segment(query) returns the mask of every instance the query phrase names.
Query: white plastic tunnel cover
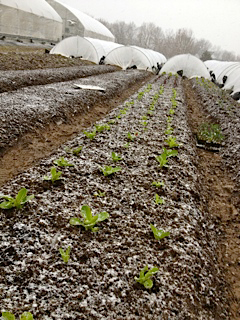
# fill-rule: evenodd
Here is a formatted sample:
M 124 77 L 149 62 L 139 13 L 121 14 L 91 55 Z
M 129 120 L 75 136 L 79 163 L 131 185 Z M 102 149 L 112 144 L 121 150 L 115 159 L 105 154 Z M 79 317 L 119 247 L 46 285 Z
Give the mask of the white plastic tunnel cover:
M 86 37 L 74 36 L 72 37 L 66 38 L 58 43 L 50 52 L 52 54 L 59 54 L 68 57 L 81 57 L 82 59 L 90 61 L 98 64 L 101 58 L 106 55 L 112 50 L 117 47 L 123 46 L 114 42 L 97 39 L 90 38 Z
M 164 72 L 168 73 L 172 73 L 176 74 L 177 72 L 182 70 L 183 72 L 183 76 L 185 76 L 188 78 L 199 77 L 203 77 L 210 80 L 210 75 L 205 65 L 201 60 L 194 56 L 190 54 L 183 54 L 172 57 L 168 60 L 161 70 L 161 74 Z
M 161 64 L 165 62 L 166 60 L 165 56 L 158 52 L 148 49 L 141 48 L 136 46 L 122 46 L 110 51 L 106 57 L 105 62 L 106 64 L 115 65 L 120 67 L 124 70 L 128 68 L 135 67 L 138 69 L 152 71 L 153 66 L 157 69 L 157 63 Z

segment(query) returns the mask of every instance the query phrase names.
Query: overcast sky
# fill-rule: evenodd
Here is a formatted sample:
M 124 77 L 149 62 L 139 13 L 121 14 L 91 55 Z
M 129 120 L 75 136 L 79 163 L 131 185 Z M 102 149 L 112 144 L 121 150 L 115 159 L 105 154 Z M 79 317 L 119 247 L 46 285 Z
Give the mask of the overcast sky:
M 110 22 L 120 21 L 124 21 L 128 23 L 133 21 L 138 26 L 145 22 L 152 22 L 163 29 L 163 31 L 170 29 L 188 28 L 193 30 L 195 38 L 199 39 L 203 38 L 210 41 L 214 45 L 220 46 L 222 50 L 232 51 L 240 55 L 240 0 L 59 0 L 72 6 L 96 18 L 102 18 Z

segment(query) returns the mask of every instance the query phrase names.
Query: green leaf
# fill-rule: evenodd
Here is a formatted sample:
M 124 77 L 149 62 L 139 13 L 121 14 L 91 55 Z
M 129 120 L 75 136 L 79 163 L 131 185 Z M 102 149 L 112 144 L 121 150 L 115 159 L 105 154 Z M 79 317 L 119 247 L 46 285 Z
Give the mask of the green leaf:
M 3 320 L 15 320 L 15 318 L 14 314 L 13 314 L 9 312 L 2 312 L 2 316 Z
M 10 209 L 14 207 L 14 199 L 11 201 L 5 201 L 1 203 L 0 204 L 0 208 L 3 209 Z
M 22 313 L 22 314 L 20 318 L 20 320 L 33 320 L 33 315 L 29 312 L 26 312 Z
M 79 146 L 79 147 L 72 150 L 72 152 L 74 155 L 78 155 L 81 151 L 83 147 L 81 146 Z
M 79 225 L 83 225 L 83 223 L 80 219 L 76 217 L 72 217 L 69 222 L 71 226 L 72 225 L 75 226 Z
M 112 154 L 112 160 L 115 161 L 119 161 L 123 159 L 114 152 L 112 152 L 111 156 Z
M 150 279 L 146 279 L 148 280 L 145 280 L 143 284 L 146 289 L 148 289 L 152 288 L 153 284 L 153 281 Z
M 89 206 L 85 205 L 83 206 L 82 206 L 81 210 L 81 214 L 84 219 L 86 219 L 90 220 L 92 217 L 91 208 Z
M 107 176 L 119 171 L 121 171 L 121 167 L 116 167 L 114 168 L 110 166 L 106 166 L 103 168 L 101 168 L 102 172 L 103 172 L 104 176 Z
M 161 196 L 160 198 L 158 194 L 155 194 L 155 203 L 158 204 L 164 204 L 165 202 L 163 198 L 162 200 Z
M 164 167 L 165 165 L 165 167 L 169 166 L 166 164 L 168 163 L 167 156 L 166 154 L 161 154 L 160 156 L 156 156 L 156 160 L 159 162 L 160 166 L 160 167 Z
M 109 218 L 109 214 L 106 212 L 101 212 L 98 214 L 98 218 L 97 222 L 100 222 L 105 220 Z
M 83 132 L 86 136 L 87 137 L 91 139 L 94 139 L 96 135 L 96 130 L 92 131 L 94 132 L 89 132 L 85 131 Z
M 160 187 L 164 187 L 164 182 L 154 181 L 152 183 L 153 186 Z
M 150 224 L 150 226 L 153 232 L 154 236 L 156 240 L 160 240 L 170 235 L 170 232 L 166 232 L 163 230 L 157 229 L 154 225 Z
M 64 157 L 60 157 L 59 159 L 55 160 L 54 159 L 54 164 L 58 165 L 59 166 L 74 166 L 74 165 L 68 162 Z
M 69 261 L 71 248 L 70 245 L 66 250 L 65 252 L 62 248 L 59 248 L 59 251 L 64 262 L 67 263 Z
M 16 208 L 21 208 L 21 205 L 25 203 L 26 201 L 27 190 L 26 188 L 22 188 L 18 193 L 15 200 L 15 204 Z

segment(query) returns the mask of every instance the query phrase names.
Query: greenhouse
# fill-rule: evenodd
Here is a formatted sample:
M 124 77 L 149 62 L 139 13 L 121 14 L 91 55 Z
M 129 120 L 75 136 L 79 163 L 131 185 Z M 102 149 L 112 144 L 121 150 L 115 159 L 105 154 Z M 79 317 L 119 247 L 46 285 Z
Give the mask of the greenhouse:
M 59 42 L 50 52 L 52 54 L 59 54 L 68 57 L 79 57 L 85 60 L 87 60 L 98 64 L 103 56 L 105 57 L 110 51 L 118 47 L 123 46 L 114 42 L 113 42 L 96 39 L 85 37 L 78 36 L 74 36 L 65 39 Z
M 165 72 L 168 73 L 175 73 L 173 74 L 181 73 L 181 75 L 185 76 L 188 78 L 199 77 L 203 77 L 210 80 L 210 75 L 207 69 L 207 68 L 201 60 L 194 56 L 190 54 L 180 54 L 182 55 L 177 55 L 169 59 L 166 63 L 161 70 L 161 74 Z
M 61 17 L 63 21 L 63 38 L 78 35 L 84 37 L 89 37 L 109 41 L 114 41 L 115 39 L 114 35 L 101 23 L 95 19 L 80 11 L 64 3 L 62 3 L 56 0 L 46 0 L 57 12 Z
M 210 70 L 215 74 L 216 79 L 216 83 L 221 87 L 226 90 L 229 90 L 232 95 L 237 94 L 240 90 L 240 64 L 239 62 L 219 61 L 214 60 L 210 60 L 205 62 L 205 64 L 208 68 Z M 235 100 L 239 100 L 240 98 L 239 98 Z
M 158 52 L 148 49 L 141 48 L 136 46 L 121 46 L 109 52 L 105 60 L 105 64 L 115 65 L 121 67 L 122 69 L 135 68 L 142 70 L 154 71 L 158 69 L 158 65 L 161 65 L 167 61 L 164 55 Z
M 57 13 L 46 1 L 42 0 L 35 1 L 29 0 L 20 0 L 16 1 L 12 0 L 0 0 L 0 34 L 6 37 L 23 39 L 42 40 L 56 42 L 62 39 L 62 19 Z

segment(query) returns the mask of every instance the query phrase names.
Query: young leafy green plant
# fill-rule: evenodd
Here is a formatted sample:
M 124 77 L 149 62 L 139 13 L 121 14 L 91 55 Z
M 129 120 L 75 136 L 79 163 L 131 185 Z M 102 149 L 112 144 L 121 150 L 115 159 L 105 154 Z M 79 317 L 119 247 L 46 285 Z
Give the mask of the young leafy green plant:
M 158 187 L 164 187 L 164 182 L 154 181 L 152 183 L 153 186 Z
M 68 166 L 74 166 L 74 165 L 68 162 L 64 157 L 60 157 L 59 159 L 54 160 L 54 164 L 56 164 L 58 166 L 65 166 L 63 167 Z
M 65 252 L 62 248 L 59 248 L 59 251 L 64 262 L 67 263 L 68 263 L 70 256 L 71 247 L 69 245 L 68 247 Z
M 113 119 L 108 122 L 109 125 L 114 124 L 115 124 L 115 119 L 114 121 Z
M 177 147 L 181 146 L 181 143 L 180 145 L 177 141 L 176 143 L 176 137 L 170 136 L 165 141 L 168 145 L 170 148 Z
M 148 118 L 145 114 L 143 117 L 142 115 L 142 120 L 148 120 Z
M 28 192 L 26 188 L 22 188 L 18 193 L 15 198 L 5 195 L 0 195 L 0 198 L 7 200 L 1 203 L 0 204 L 0 208 L 3 209 L 10 209 L 16 207 L 17 209 L 21 209 L 25 203 L 29 201 L 34 198 L 34 195 L 28 196 L 27 197 L 27 192 Z
M 116 162 L 117 161 L 123 160 L 122 159 L 122 158 L 114 152 L 112 152 L 111 157 L 112 155 L 112 160 Z
M 169 123 L 171 123 L 173 118 L 170 116 L 168 116 L 167 121 Z
M 72 149 L 73 156 L 74 155 L 76 155 L 77 156 L 81 151 L 83 147 L 81 146 L 78 147 L 74 149 Z
M 73 153 L 72 154 L 77 156 L 81 151 L 83 147 L 81 146 L 78 147 L 74 149 L 69 148 L 65 148 L 65 151 L 69 153 Z
M 110 126 L 108 124 L 100 125 L 95 124 L 95 127 L 97 132 L 101 132 L 105 130 L 110 130 Z
M 141 124 L 146 127 L 148 124 L 148 122 L 146 121 L 142 121 Z
M 176 150 L 174 150 L 163 148 L 163 152 L 160 156 L 156 156 L 156 160 L 159 162 L 160 166 L 161 167 L 165 167 L 163 166 L 167 167 L 168 165 L 167 166 L 168 162 L 168 159 L 166 159 L 172 156 L 176 156 L 178 155 L 178 151 Z
M 87 137 L 92 140 L 95 138 L 96 134 L 96 130 L 92 131 L 94 132 L 89 132 L 85 131 L 83 132 L 86 136 Z
M 116 167 L 114 168 L 110 166 L 106 166 L 102 168 L 101 169 L 102 173 L 103 171 L 104 176 L 107 176 L 119 171 L 121 171 L 121 167 Z
M 59 171 L 57 172 L 56 168 L 54 167 L 52 167 L 50 171 L 51 175 L 52 176 L 44 176 L 44 180 L 49 180 L 47 181 L 51 180 L 54 185 L 54 183 L 55 181 L 60 180 L 60 177 L 62 173 L 63 172 Z
M 158 229 L 152 224 L 150 224 L 150 226 L 153 232 L 155 239 L 160 240 L 170 235 L 170 232 L 166 232 L 163 230 Z
M 175 114 L 175 110 L 171 108 L 169 111 L 170 116 L 171 115 L 174 115 Z
M 127 113 L 125 109 L 121 110 L 120 111 L 121 114 L 126 114 Z
M 134 136 L 131 136 L 133 135 L 129 132 L 127 133 L 127 137 L 130 141 L 134 141 Z
M 155 195 L 155 200 L 154 200 L 156 204 L 164 204 L 165 202 L 165 200 L 158 196 L 160 195 L 156 194 Z
M 13 314 L 10 312 L 2 312 L 2 319 L 5 320 L 15 320 L 15 318 L 14 314 Z M 20 320 L 34 320 L 33 317 L 32 313 L 28 312 L 23 312 L 20 317 Z
M 143 99 L 142 98 L 144 94 L 144 92 L 140 92 L 137 97 L 137 98 L 139 101 Z
M 159 269 L 156 267 L 151 268 L 153 269 L 148 270 L 148 265 L 146 265 L 140 272 L 139 278 L 135 276 L 134 279 L 141 284 L 144 285 L 145 288 L 148 289 L 152 288 L 153 284 L 153 282 L 150 278 L 155 274 L 157 273 Z
M 167 129 L 167 131 L 166 129 L 164 133 L 167 135 L 169 135 L 173 133 L 173 129 L 170 125 Z
M 106 212 L 100 212 L 100 213 L 93 216 L 91 212 L 91 208 L 89 206 L 85 205 L 81 207 L 81 215 L 84 220 L 82 220 L 76 217 L 71 218 L 69 223 L 72 225 L 76 226 L 80 225 L 82 226 L 87 230 L 94 232 L 98 231 L 99 229 L 98 227 L 94 227 L 96 224 L 109 218 L 109 214 Z
M 94 193 L 94 196 L 99 197 L 104 197 L 106 194 L 106 192 L 101 192 L 99 189 L 99 191 Z

